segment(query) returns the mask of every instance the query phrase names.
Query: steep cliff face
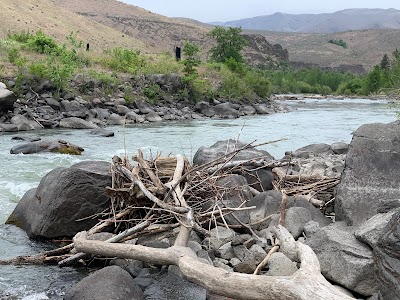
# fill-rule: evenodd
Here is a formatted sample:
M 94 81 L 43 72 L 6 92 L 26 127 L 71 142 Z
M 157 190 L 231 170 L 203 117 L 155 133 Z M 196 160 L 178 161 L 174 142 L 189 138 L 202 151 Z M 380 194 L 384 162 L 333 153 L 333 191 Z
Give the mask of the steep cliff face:
M 259 65 L 263 65 L 267 67 L 273 67 L 278 63 L 283 61 L 288 62 L 289 60 L 289 54 L 287 49 L 283 49 L 282 45 L 276 44 L 274 45 L 268 42 L 268 41 L 264 36 L 256 34 L 248 35 L 250 34 L 244 34 L 243 37 L 248 41 L 248 45 L 244 51 L 244 55 L 246 59 L 249 64 L 255 66 Z

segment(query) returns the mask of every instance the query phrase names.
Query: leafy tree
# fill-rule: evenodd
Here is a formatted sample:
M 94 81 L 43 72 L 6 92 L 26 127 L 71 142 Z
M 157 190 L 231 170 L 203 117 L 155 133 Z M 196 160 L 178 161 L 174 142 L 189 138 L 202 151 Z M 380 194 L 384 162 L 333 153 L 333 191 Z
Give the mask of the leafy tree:
M 390 68 L 390 62 L 389 58 L 387 54 L 384 54 L 384 55 L 380 63 L 380 66 L 382 70 L 388 71 Z
M 380 67 L 381 66 L 376 65 L 368 74 L 366 78 L 366 91 L 369 93 L 373 93 L 378 91 L 379 89 L 383 87 L 383 73 Z
M 200 47 L 195 44 L 188 41 L 185 41 L 182 51 L 185 58 L 182 62 L 184 66 L 183 72 L 185 73 L 184 81 L 190 81 L 196 78 L 197 78 L 198 74 L 196 68 L 200 64 L 200 60 L 198 57 L 199 51 L 200 53 Z
M 208 33 L 209 36 L 216 39 L 217 45 L 210 49 L 211 55 L 211 60 L 216 62 L 220 62 L 224 63 L 230 59 L 233 59 L 238 62 L 244 62 L 241 52 L 247 44 L 247 40 L 241 35 L 242 29 L 240 28 L 234 28 L 230 27 L 226 29 L 222 27 L 216 27 Z

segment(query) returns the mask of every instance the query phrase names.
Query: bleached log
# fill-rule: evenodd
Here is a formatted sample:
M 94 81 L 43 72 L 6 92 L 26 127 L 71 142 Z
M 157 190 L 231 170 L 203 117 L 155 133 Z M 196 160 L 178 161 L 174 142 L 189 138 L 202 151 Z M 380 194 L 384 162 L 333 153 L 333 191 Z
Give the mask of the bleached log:
M 86 232 L 81 232 L 74 237 L 74 246 L 79 251 L 99 256 L 129 258 L 160 265 L 175 265 L 179 267 L 184 278 L 202 286 L 211 292 L 240 300 L 273 300 L 277 299 L 284 300 L 347 300 L 354 299 L 344 294 L 331 285 L 320 273 L 320 267 L 317 257 L 310 247 L 294 240 L 288 231 L 283 226 L 277 226 L 276 231 L 277 238 L 281 241 L 281 249 L 288 257 L 301 261 L 300 269 L 291 276 L 268 276 L 237 273 L 214 267 L 198 260 L 195 254 L 187 247 L 175 246 L 165 249 L 152 248 L 139 245 L 113 244 L 97 241 L 90 241 L 86 239 Z

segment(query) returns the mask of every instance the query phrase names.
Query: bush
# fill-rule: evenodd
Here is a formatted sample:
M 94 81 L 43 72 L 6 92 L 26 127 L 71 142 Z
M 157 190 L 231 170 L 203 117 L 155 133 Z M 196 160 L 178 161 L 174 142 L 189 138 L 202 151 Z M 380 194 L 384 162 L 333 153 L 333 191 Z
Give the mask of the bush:
M 136 74 L 144 65 L 145 63 L 144 59 L 140 56 L 140 52 L 122 48 L 118 47 L 119 48 L 114 48 L 106 52 L 108 56 L 104 61 L 103 64 L 107 67 L 116 72 L 123 72 L 132 74 Z
M 144 88 L 144 95 L 153 103 L 155 102 L 153 101 L 160 97 L 161 93 L 161 89 L 159 85 L 157 84 L 153 84 L 149 86 Z
M 246 85 L 250 87 L 250 88 L 258 97 L 265 98 L 270 94 L 271 90 L 271 84 L 269 80 L 265 77 L 264 78 L 263 74 L 255 71 L 249 71 L 246 75 L 244 79 Z
M 31 35 L 27 41 L 26 42 L 28 46 L 29 49 L 35 51 L 39 53 L 50 53 L 57 52 L 59 51 L 59 47 L 56 42 L 53 38 L 45 34 L 40 30 L 35 33 L 35 35 Z

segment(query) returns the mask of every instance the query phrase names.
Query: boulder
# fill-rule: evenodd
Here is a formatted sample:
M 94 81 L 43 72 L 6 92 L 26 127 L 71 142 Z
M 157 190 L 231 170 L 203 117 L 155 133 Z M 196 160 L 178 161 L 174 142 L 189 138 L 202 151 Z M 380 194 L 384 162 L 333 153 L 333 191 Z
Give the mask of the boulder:
M 400 208 L 396 208 L 386 213 L 378 214 L 366 221 L 359 227 L 355 233 L 356 237 L 360 240 L 372 247 L 375 258 L 379 288 L 383 300 L 400 300 L 400 234 Z
M 222 194 L 222 199 L 219 205 L 222 207 L 236 208 L 241 207 L 246 207 L 247 205 L 242 203 L 251 199 L 252 195 L 248 188 L 246 179 L 242 176 L 238 175 L 228 175 L 218 180 L 216 183 L 217 188 L 219 188 Z M 250 220 L 249 213 L 247 210 L 242 211 L 238 211 L 228 214 L 224 216 L 226 222 L 230 225 L 240 225 L 240 221 L 241 223 L 248 224 Z
M 331 143 L 331 148 L 334 153 L 337 154 L 347 154 L 347 153 L 349 149 L 349 144 L 341 142 L 336 142 L 332 144 Z
M 125 118 L 118 114 L 114 113 L 110 115 L 107 121 L 107 124 L 112 125 L 124 125 L 125 121 Z
M 0 88 L 0 113 L 6 113 L 10 110 L 13 110 L 14 103 L 17 101 L 17 98 L 15 94 L 11 91 L 5 88 Z
M 241 142 L 230 139 L 223 141 L 219 141 L 214 144 L 208 148 L 203 146 L 198 149 L 194 156 L 193 161 L 193 165 L 201 165 L 212 161 L 228 153 L 246 146 L 247 145 Z M 231 161 L 248 160 L 255 158 L 263 157 L 264 159 L 272 161 L 274 159 L 268 152 L 263 150 L 259 150 L 253 147 L 250 147 L 239 152 Z
M 278 253 L 273 253 L 270 258 L 268 264 L 268 270 L 265 274 L 265 275 L 270 276 L 289 276 L 295 273 L 298 269 L 295 262 L 293 262 L 287 257 L 282 253 L 276 252 Z
M 0 131 L 7 132 L 17 132 L 18 130 L 18 126 L 14 124 L 0 123 Z
M 256 110 L 253 106 L 249 105 L 245 105 L 247 106 L 244 106 L 239 110 L 246 115 L 252 115 L 256 114 Z
M 13 147 L 10 151 L 11 154 L 31 154 L 45 152 L 59 153 L 63 154 L 80 155 L 84 150 L 84 149 L 76 145 L 67 142 L 62 140 L 55 141 L 37 140 L 39 141 L 34 141 L 18 145 Z
M 88 161 L 76 164 L 68 168 L 57 168 L 51 171 L 42 178 L 38 187 L 30 190 L 23 196 L 10 216 L 6 223 L 15 225 L 25 230 L 30 238 L 40 238 L 49 239 L 66 236 L 73 236 L 78 232 L 89 229 L 97 223 L 97 220 L 89 217 L 105 210 L 109 205 L 109 200 L 105 193 L 105 188 L 111 185 L 110 165 L 108 162 L 96 161 Z
M 61 120 L 59 126 L 62 128 L 81 129 L 91 129 L 98 128 L 98 126 L 92 123 L 77 117 L 68 117 L 70 118 L 65 118 Z
M 296 151 L 290 152 L 286 152 L 285 155 L 287 155 L 291 154 L 293 158 L 307 158 L 320 155 L 323 154 L 333 154 L 333 152 L 330 145 L 321 143 L 322 144 L 311 144 L 298 149 Z
M 161 122 L 162 120 L 162 119 L 159 115 L 159 114 L 154 111 L 151 110 L 150 112 L 145 115 L 145 119 L 150 122 Z
M 112 137 L 114 136 L 114 132 L 112 131 L 107 130 L 103 128 L 97 128 L 92 130 L 91 129 L 90 134 L 99 136 L 104 137 Z
M 274 109 L 271 107 L 265 104 L 255 104 L 254 107 L 256 111 L 257 114 L 271 114 L 275 113 Z
M 140 113 L 142 114 L 146 114 L 152 111 L 151 107 L 150 106 L 146 101 L 142 100 L 138 100 L 133 103 L 136 108 L 139 109 Z
M 140 300 L 144 299 L 142 290 L 140 288 L 135 282 L 128 272 L 117 266 L 110 266 L 96 271 L 83 279 L 70 289 L 66 291 L 66 293 L 63 299 L 66 300 L 124 300 L 128 299 L 133 300 Z
M 203 244 L 210 247 L 210 249 L 214 250 L 218 249 L 223 245 L 229 242 L 235 237 L 236 233 L 234 230 L 222 226 L 218 226 L 210 230 L 210 236 L 205 239 L 204 238 Z
M 216 105 L 212 108 L 214 112 L 218 115 L 223 118 L 236 118 L 240 116 L 241 115 L 239 111 L 233 107 L 233 106 L 230 102 L 227 102 L 223 103 Z
M 147 300 L 171 299 L 178 300 L 206 300 L 206 290 L 203 288 L 193 283 L 189 282 L 181 277 L 170 272 L 154 284 L 150 286 L 144 291 L 144 295 Z
M 292 207 L 288 209 L 287 208 L 285 215 L 284 225 L 286 229 L 290 232 L 295 239 L 297 239 L 301 236 L 304 229 L 305 224 L 308 223 L 312 219 L 310 211 L 308 209 L 301 207 Z
M 375 272 L 373 255 L 370 248 L 356 239 L 354 235 L 355 228 L 347 226 L 344 222 L 337 222 L 323 228 L 306 240 L 306 244 L 311 247 L 316 254 L 319 260 L 321 268 L 321 272 L 328 280 L 341 285 L 352 291 L 365 296 L 370 296 L 376 292 L 378 287 Z
M 262 192 L 274 189 L 273 188 L 274 175 L 271 170 L 265 169 L 257 169 L 244 167 L 244 176 L 246 179 L 249 185 L 250 186 L 261 192 Z
M 33 130 L 37 128 L 37 127 L 41 128 L 40 127 L 35 121 L 31 121 L 26 118 L 26 117 L 22 115 L 17 114 L 11 118 L 10 122 L 18 127 L 18 130 L 21 131 Z
M 259 223 L 257 227 L 260 229 L 263 228 L 267 228 L 271 220 L 269 219 L 261 223 L 258 222 L 271 215 L 278 213 L 281 203 L 282 199 L 282 195 L 279 191 L 273 190 L 261 193 L 252 198 L 247 204 L 248 207 L 256 206 L 257 207 L 249 211 L 250 223 Z
M 400 202 L 399 192 L 398 190 L 400 183 L 400 125 L 396 121 L 395 123 L 385 124 L 376 123 L 363 125 L 353 134 L 353 138 L 346 158 L 345 169 L 343 173 L 341 181 L 337 188 L 335 204 L 335 211 L 337 220 L 344 220 L 350 225 L 359 225 L 373 216 L 378 212 L 378 208 L 386 203 L 395 202 Z

